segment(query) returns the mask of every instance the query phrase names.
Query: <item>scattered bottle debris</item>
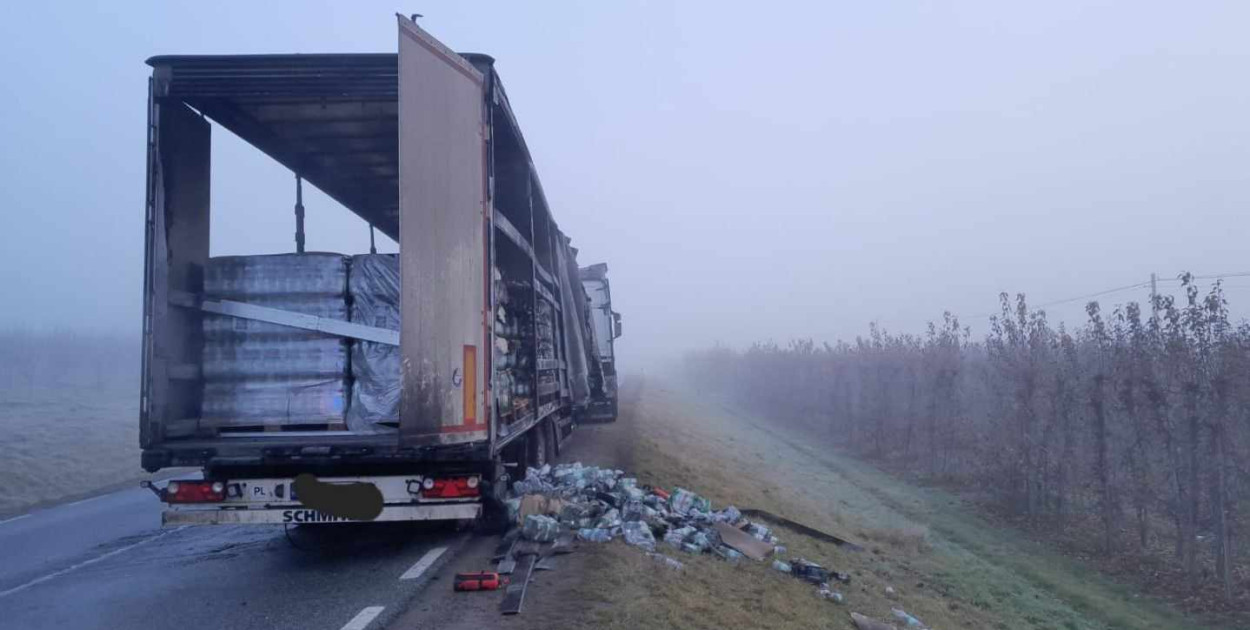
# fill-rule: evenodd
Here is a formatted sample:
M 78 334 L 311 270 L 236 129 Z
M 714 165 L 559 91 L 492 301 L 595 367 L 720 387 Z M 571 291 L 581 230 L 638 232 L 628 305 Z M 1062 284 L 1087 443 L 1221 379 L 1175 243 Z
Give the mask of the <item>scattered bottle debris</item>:
M 548 516 L 531 514 L 526 516 L 522 527 L 521 536 L 527 540 L 538 542 L 551 542 L 555 541 L 560 532 L 559 524 L 555 519 Z
M 716 555 L 729 562 L 736 563 L 744 557 L 742 553 L 730 547 L 723 545 L 718 545 L 712 549 Z
M 612 529 L 621 527 L 622 523 L 619 511 L 615 508 L 610 508 L 597 520 L 597 527 L 605 529 Z
M 773 551 L 773 547 L 757 540 L 744 531 L 727 523 L 717 522 L 712 524 L 712 528 L 720 538 L 722 543 L 740 552 L 747 557 L 753 560 L 762 561 L 768 558 Z
M 673 558 L 657 553 L 647 553 L 648 556 L 658 561 L 661 561 L 668 567 L 675 570 L 683 570 L 685 565 L 681 562 Z
M 663 539 L 666 544 L 679 550 L 688 537 L 694 534 L 696 530 L 691 526 L 685 526 L 683 527 L 670 529 L 664 534 Z
M 675 488 L 669 499 L 669 504 L 672 511 L 681 515 L 687 515 L 693 510 L 704 513 L 711 511 L 710 501 L 694 493 L 682 488 Z
M 716 511 L 709 500 L 690 490 L 674 486 L 671 491 L 639 484 L 635 477 L 627 477 L 624 471 L 571 463 L 527 469 L 525 478 L 513 484 L 514 497 L 504 501 L 511 517 L 520 527 L 520 537 L 532 544 L 576 539 L 587 542 L 606 543 L 620 537 L 628 544 L 644 549 L 648 555 L 674 569 L 683 569 L 684 563 L 656 551 L 657 542 L 668 548 L 692 554 L 712 553 L 733 564 L 745 558 L 763 562 L 772 557 L 772 568 L 816 585 L 819 597 L 843 604 L 846 596 L 829 588 L 830 580 L 849 583 L 850 577 L 803 558 L 782 559 L 787 549 L 768 525 L 746 518 L 762 516 L 850 549 L 859 549 L 847 541 L 760 510 L 740 510 L 732 505 Z M 500 563 L 513 564 L 522 554 L 510 551 Z
M 629 544 L 641 547 L 650 551 L 654 551 L 655 545 L 655 538 L 649 527 L 646 523 L 639 521 L 631 521 L 623 524 L 622 528 L 625 541 Z
M 596 528 L 582 528 L 578 530 L 577 537 L 580 540 L 599 543 L 610 542 L 613 538 L 612 530 Z
M 918 619 L 900 608 L 892 608 L 891 611 L 894 617 L 902 622 L 909 628 L 917 628 L 921 629 L 925 628 L 924 624 Z
M 803 558 L 791 559 L 792 574 L 799 578 L 817 585 L 824 584 L 828 582 L 830 575 L 829 571 L 820 565 L 809 561 Z
M 817 591 L 818 596 L 824 599 L 832 601 L 836 603 L 841 604 L 845 602 L 845 597 L 841 592 L 830 590 L 826 584 Z
M 757 523 L 750 522 L 745 529 L 751 536 L 761 541 L 771 543 L 775 543 L 777 539 L 772 535 L 771 530 L 767 527 Z

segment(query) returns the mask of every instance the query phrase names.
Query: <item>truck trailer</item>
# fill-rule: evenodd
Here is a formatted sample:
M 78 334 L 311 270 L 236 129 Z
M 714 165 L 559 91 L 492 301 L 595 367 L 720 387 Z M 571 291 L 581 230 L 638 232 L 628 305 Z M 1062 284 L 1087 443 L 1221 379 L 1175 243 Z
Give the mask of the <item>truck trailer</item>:
M 164 525 L 476 519 L 500 502 L 511 480 L 553 458 L 578 421 L 616 412 L 612 342 L 619 333 L 619 314 L 605 328 L 606 272 L 590 272 L 605 292 L 590 291 L 571 242 L 554 220 L 523 136 L 490 56 L 454 53 L 409 19 L 398 16 L 398 51 L 390 54 L 213 55 L 151 57 L 148 105 L 142 384 L 140 409 L 142 468 L 195 467 L 203 474 L 152 487 L 166 504 Z M 214 127 L 232 132 L 295 174 L 294 253 L 212 258 L 209 243 L 211 134 Z M 305 252 L 301 187 L 307 181 L 398 244 L 398 254 Z M 311 478 L 321 485 L 376 488 L 381 508 L 367 517 L 354 517 L 302 501 L 297 480 Z
M 607 264 L 597 263 L 581 269 L 579 273 L 581 283 L 590 303 L 589 319 L 592 329 L 588 335 L 596 342 L 593 348 L 594 364 L 590 370 L 591 399 L 579 418 L 584 422 L 614 422 L 617 416 L 617 382 L 614 340 L 621 335 L 621 315 L 613 310 Z

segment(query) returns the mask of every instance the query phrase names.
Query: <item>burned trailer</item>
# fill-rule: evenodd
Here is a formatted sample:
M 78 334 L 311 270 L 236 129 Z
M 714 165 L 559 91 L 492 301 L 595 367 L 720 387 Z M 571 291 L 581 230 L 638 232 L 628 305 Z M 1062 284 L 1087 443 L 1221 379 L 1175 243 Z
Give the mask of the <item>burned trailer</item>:
M 618 406 L 617 371 L 615 361 L 615 340 L 622 335 L 621 314 L 613 310 L 607 263 L 598 263 L 580 269 L 578 276 L 589 305 L 587 329 L 584 336 L 592 343 L 592 363 L 588 371 L 591 385 L 591 396 L 585 409 L 578 409 L 579 420 L 583 422 L 614 422 L 617 416 Z
M 368 484 L 376 488 L 384 503 L 375 520 L 466 519 L 482 515 L 484 503 L 504 493 L 509 465 L 542 465 L 573 428 L 574 409 L 589 405 L 594 342 L 585 338 L 590 307 L 576 272 L 576 253 L 552 216 L 528 150 L 491 56 L 454 53 L 410 20 L 399 17 L 397 54 L 347 54 L 160 56 L 147 60 L 153 71 L 149 86 L 141 422 L 142 466 L 147 470 L 191 466 L 203 469 L 203 478 L 178 480 L 155 490 L 167 504 L 165 524 L 319 522 L 354 520 L 300 501 L 294 480 L 305 473 L 329 484 Z M 296 183 L 293 253 L 221 257 L 210 256 L 210 141 L 214 126 L 232 133 L 291 170 Z M 305 252 L 301 189 L 306 181 L 400 245 L 398 254 Z

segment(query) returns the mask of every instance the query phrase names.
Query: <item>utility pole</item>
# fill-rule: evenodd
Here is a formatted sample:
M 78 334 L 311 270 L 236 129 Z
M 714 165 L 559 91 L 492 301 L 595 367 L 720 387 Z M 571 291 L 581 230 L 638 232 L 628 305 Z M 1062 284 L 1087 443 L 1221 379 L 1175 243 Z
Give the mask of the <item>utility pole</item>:
M 296 248 L 297 253 L 304 253 L 305 249 L 304 218 L 305 214 L 302 202 L 302 177 L 297 173 L 296 176 L 296 203 L 294 208 L 296 221 L 296 230 L 295 234 Z
M 374 232 L 374 228 L 373 224 L 369 224 L 370 244 L 370 254 L 377 254 Z
M 1158 304 L 1157 283 L 1157 276 L 1153 271 L 1150 276 L 1151 299 L 1152 311 L 1152 321 L 1157 325 Z

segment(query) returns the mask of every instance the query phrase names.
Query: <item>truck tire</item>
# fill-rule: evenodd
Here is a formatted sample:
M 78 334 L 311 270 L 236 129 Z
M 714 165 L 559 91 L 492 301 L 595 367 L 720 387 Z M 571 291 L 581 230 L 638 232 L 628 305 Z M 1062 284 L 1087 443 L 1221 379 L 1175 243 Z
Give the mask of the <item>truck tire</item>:
M 548 422 L 550 430 L 549 437 L 551 442 L 553 461 L 559 458 L 563 450 L 562 443 L 564 436 L 561 426 L 557 420 L 552 420 Z
M 547 456 L 547 461 L 553 466 L 555 466 L 559 453 L 559 443 L 557 435 L 557 428 L 553 419 L 549 419 L 543 422 L 545 429 Z
M 554 447 L 550 429 L 550 422 L 544 420 L 530 430 L 526 437 L 527 449 L 527 465 L 531 467 L 541 469 L 543 465 L 554 462 Z
M 505 505 L 492 491 L 491 495 L 483 498 L 483 512 L 476 524 L 477 531 L 485 535 L 503 534 L 512 524 L 508 518 L 508 513 Z

